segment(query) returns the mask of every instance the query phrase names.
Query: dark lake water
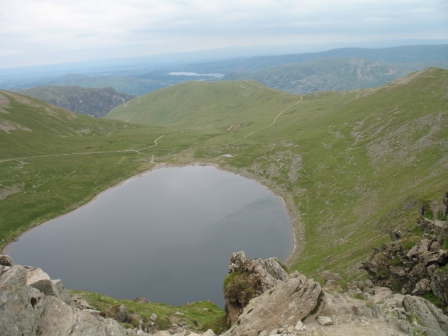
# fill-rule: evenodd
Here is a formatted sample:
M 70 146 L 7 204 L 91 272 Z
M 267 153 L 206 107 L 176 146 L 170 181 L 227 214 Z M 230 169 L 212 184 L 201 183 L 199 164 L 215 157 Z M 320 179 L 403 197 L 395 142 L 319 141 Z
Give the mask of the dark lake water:
M 244 249 L 248 258 L 261 258 L 276 257 L 283 261 L 288 257 L 293 247 L 293 237 L 290 222 L 282 201 L 265 187 L 252 180 L 208 166 L 190 166 L 159 169 L 131 179 L 101 194 L 92 202 L 70 213 L 48 222 L 26 233 L 6 250 L 17 264 L 30 265 L 42 268 L 53 279 L 61 278 L 65 288 L 82 289 L 109 295 L 121 299 L 132 299 L 141 296 L 151 301 L 179 305 L 194 301 L 209 300 L 223 306 L 222 282 L 227 273 L 229 254 Z

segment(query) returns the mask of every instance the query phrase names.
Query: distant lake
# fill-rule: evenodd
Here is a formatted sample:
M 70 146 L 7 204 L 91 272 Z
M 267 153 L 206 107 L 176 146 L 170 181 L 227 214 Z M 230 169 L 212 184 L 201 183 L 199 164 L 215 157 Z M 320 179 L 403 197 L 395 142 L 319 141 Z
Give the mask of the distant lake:
M 180 76 L 184 76 L 203 77 L 208 77 L 221 78 L 225 76 L 225 74 L 219 73 L 204 73 L 204 74 L 193 72 L 170 72 L 169 75 Z
M 108 295 L 121 299 L 144 297 L 151 301 L 179 305 L 195 301 L 210 300 L 222 306 L 223 302 L 222 284 L 227 273 L 229 256 L 233 252 L 245 250 L 248 258 L 261 258 L 276 257 L 283 261 L 289 256 L 293 247 L 293 236 L 290 222 L 282 201 L 265 187 L 255 181 L 209 166 L 188 166 L 158 169 L 133 178 L 100 194 L 95 200 L 75 211 L 55 219 L 27 232 L 8 248 L 7 253 L 13 257 L 15 263 L 40 267 L 54 279 L 61 279 L 65 287 L 72 289 L 83 289 Z

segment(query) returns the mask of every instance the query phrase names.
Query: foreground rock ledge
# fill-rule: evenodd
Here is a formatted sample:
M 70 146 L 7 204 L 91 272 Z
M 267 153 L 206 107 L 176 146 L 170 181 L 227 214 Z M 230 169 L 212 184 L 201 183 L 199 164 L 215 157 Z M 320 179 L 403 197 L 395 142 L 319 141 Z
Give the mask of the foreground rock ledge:
M 256 283 L 271 284 L 274 276 L 276 284 L 266 290 L 260 295 L 252 299 L 239 313 L 235 318 L 231 328 L 223 336 L 263 336 L 286 335 L 311 335 L 315 336 L 326 335 L 340 336 L 357 335 L 403 335 L 416 334 L 436 336 L 444 336 L 448 334 L 448 317 L 437 307 L 425 299 L 409 295 L 393 294 L 390 289 L 382 287 L 364 286 L 365 292 L 355 286 L 351 286 L 351 290 L 347 292 L 336 286 L 334 280 L 329 280 L 323 289 L 319 283 L 297 272 L 292 273 L 283 280 L 279 280 L 270 270 L 278 270 L 278 267 L 271 264 L 276 261 L 269 258 L 269 262 L 262 262 L 258 259 L 246 260 L 243 252 L 232 254 L 229 268 L 230 272 L 250 273 L 251 268 L 254 275 L 246 274 L 247 279 L 258 279 Z M 262 274 L 266 274 L 266 281 L 259 278 Z M 248 265 L 257 265 L 261 267 L 248 267 Z M 335 273 L 330 278 L 338 278 Z M 244 291 L 249 291 L 243 285 Z M 259 269 L 264 267 L 264 271 Z
M 98 311 L 93 310 L 87 303 L 86 309 L 79 309 L 62 284 L 60 280 L 53 280 L 41 269 L 18 265 L 14 265 L 12 259 L 8 256 L 0 254 L 0 336 L 86 336 L 125 336 L 150 335 L 140 330 L 125 329 L 114 319 L 101 317 Z M 170 336 L 167 332 L 160 331 L 151 335 L 163 336 Z M 182 336 L 198 336 L 184 329 Z M 215 336 L 210 329 L 205 336 Z
M 241 274 L 242 266 L 246 273 L 244 280 L 250 279 L 256 288 L 247 292 L 254 294 L 236 316 L 232 326 L 223 336 L 238 336 L 311 335 L 315 336 L 326 335 L 340 336 L 357 335 L 410 335 L 414 334 L 434 336 L 448 335 L 448 319 L 439 308 L 422 298 L 409 295 L 393 294 L 390 289 L 383 287 L 364 286 L 365 292 L 353 285 L 349 292 L 344 292 L 330 280 L 323 287 L 317 282 L 297 272 L 285 276 L 278 261 L 274 259 L 247 261 L 241 252 L 231 264 L 231 271 Z M 170 336 L 169 331 L 158 331 L 152 334 L 145 333 L 141 330 L 124 329 L 116 320 L 101 317 L 87 305 L 85 309 L 80 309 L 59 281 L 50 279 L 46 273 L 39 269 L 15 265 L 11 258 L 0 254 L 0 335 L 53 336 L 81 336 L 86 335 L 97 336 L 128 336 L 147 335 Z M 178 336 L 197 336 L 199 335 L 184 329 Z M 210 329 L 202 336 L 215 336 Z

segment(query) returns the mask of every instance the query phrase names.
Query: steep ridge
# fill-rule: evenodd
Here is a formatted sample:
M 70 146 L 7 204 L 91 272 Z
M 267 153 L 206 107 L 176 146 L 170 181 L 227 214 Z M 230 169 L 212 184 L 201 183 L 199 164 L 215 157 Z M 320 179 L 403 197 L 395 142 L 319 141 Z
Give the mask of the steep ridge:
M 90 88 L 63 86 L 45 86 L 43 87 L 37 87 L 23 91 L 22 94 L 42 100 L 73 112 L 99 117 L 106 115 L 111 109 L 135 97 L 134 96 L 116 91 L 116 90 L 110 87 L 106 88 Z
M 49 148 L 53 151 L 54 144 L 61 144 L 71 137 L 98 136 L 110 135 L 121 129 L 129 128 L 129 125 L 118 122 L 113 122 L 106 120 L 99 120 L 95 118 L 73 113 L 53 105 L 25 96 L 5 91 L 0 91 L 0 141 L 3 145 L 0 149 L 0 158 L 4 159 L 8 157 L 18 157 L 26 155 L 33 155 L 44 152 Z

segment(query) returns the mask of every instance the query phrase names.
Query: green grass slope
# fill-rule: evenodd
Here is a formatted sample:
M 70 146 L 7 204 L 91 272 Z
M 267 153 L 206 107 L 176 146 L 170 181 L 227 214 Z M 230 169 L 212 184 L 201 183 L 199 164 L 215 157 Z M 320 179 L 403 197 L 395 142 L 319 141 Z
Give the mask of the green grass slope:
M 14 239 L 24 230 L 64 213 L 68 212 L 85 203 L 105 189 L 133 175 L 151 168 L 155 164 L 151 159 L 152 155 L 162 156 L 188 148 L 185 143 L 196 141 L 194 135 L 185 135 L 181 138 L 172 136 L 178 131 L 151 127 L 141 127 L 118 121 L 100 119 L 74 113 L 35 99 L 0 90 L 0 248 Z M 164 143 L 157 146 L 155 141 L 163 135 Z
M 181 129 L 207 132 L 207 128 L 218 131 L 234 133 L 235 130 L 252 129 L 255 124 L 261 124 L 271 121 L 275 115 L 277 110 L 285 108 L 297 101 L 297 97 L 286 94 L 254 82 L 246 81 L 240 81 L 206 82 L 197 81 L 179 84 L 138 97 L 112 110 L 105 118 L 114 119 L 146 125 L 166 127 L 173 127 Z
M 4 244 L 29 227 L 78 206 L 109 186 L 132 175 L 152 167 L 158 162 L 177 164 L 198 162 L 214 164 L 259 180 L 283 197 L 290 210 L 298 244 L 298 248 L 289 262 L 292 268 L 316 277 L 325 269 L 339 272 L 347 280 L 363 275 L 357 266 L 372 252 L 372 248 L 388 240 L 387 229 L 394 228 L 406 231 L 413 227 L 419 201 L 437 199 L 448 187 L 448 71 L 440 69 L 426 69 L 376 89 L 360 91 L 318 93 L 299 96 L 278 91 L 250 81 L 204 83 L 193 82 L 176 85 L 132 100 L 113 110 L 107 117 L 121 120 L 101 120 L 72 114 L 32 99 L 2 92 L 0 141 L 5 144 L 0 151 L 0 238 Z M 56 109 L 56 115 L 49 114 L 47 109 Z M 4 130 L 13 123 L 15 129 Z M 81 129 L 90 129 L 87 134 Z
M 357 265 L 369 255 L 373 247 L 388 239 L 387 230 L 391 228 L 406 230 L 412 227 L 419 202 L 429 197 L 436 199 L 448 186 L 448 102 L 447 97 L 448 71 L 440 69 L 427 69 L 373 90 L 360 91 L 320 93 L 298 96 L 277 92 L 254 82 L 224 82 L 222 88 L 215 83 L 187 83 L 144 96 L 112 111 L 108 116 L 149 125 L 171 125 L 179 129 L 205 133 L 210 136 L 194 146 L 194 160 L 217 163 L 228 169 L 240 171 L 262 181 L 282 195 L 290 206 L 301 212 L 294 218 L 299 248 L 291 262 L 295 268 L 315 277 L 324 269 L 339 271 L 346 279 L 361 276 Z M 222 158 L 223 154 L 232 154 L 232 158 Z

